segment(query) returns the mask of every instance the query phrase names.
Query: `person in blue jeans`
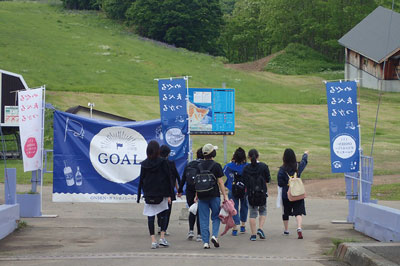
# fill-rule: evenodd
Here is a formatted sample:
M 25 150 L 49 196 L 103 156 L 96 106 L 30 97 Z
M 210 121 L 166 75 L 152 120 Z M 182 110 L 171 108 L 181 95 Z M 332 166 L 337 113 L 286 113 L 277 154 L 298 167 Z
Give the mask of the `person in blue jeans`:
M 237 228 L 241 222 L 240 231 L 241 233 L 245 233 L 246 229 L 245 225 L 247 220 L 248 212 L 248 202 L 246 193 L 242 198 L 236 198 L 232 191 L 232 184 L 234 180 L 235 175 L 242 175 L 243 169 L 248 163 L 246 161 L 246 155 L 245 150 L 240 147 L 235 150 L 231 162 L 225 165 L 223 171 L 226 177 L 227 177 L 226 181 L 224 185 L 228 188 L 228 197 L 234 201 L 235 207 L 237 211 L 237 215 L 233 217 L 235 224 L 232 230 L 232 235 L 237 237 L 238 232 Z
M 210 191 L 203 191 L 201 192 L 197 191 L 198 203 L 198 211 L 200 223 L 201 235 L 204 249 L 209 249 L 210 233 L 209 229 L 210 219 L 210 211 L 211 209 L 212 231 L 211 241 L 217 249 L 220 245 L 218 238 L 220 223 L 219 215 L 221 202 L 220 195 L 220 191 L 222 192 L 224 202 L 227 198 L 225 187 L 222 178 L 224 176 L 221 165 L 213 160 L 216 155 L 216 151 L 217 147 L 210 144 L 203 145 L 202 151 L 205 159 L 199 163 L 199 169 L 208 170 L 213 174 L 217 181 Z

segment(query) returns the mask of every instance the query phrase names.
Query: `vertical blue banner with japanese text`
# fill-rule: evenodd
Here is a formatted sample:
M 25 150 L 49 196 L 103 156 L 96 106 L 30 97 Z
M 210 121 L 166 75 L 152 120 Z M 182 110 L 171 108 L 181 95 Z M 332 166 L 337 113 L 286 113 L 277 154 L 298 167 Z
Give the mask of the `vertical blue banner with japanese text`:
M 188 120 L 186 99 L 187 91 L 186 80 L 182 78 L 180 79 L 160 79 L 158 82 L 160 109 L 160 113 L 164 142 L 171 148 L 170 159 L 173 160 L 183 157 L 187 158 L 189 147 Z
M 357 85 L 355 81 L 349 81 L 345 82 L 330 82 L 326 83 L 327 103 L 328 109 L 330 138 L 331 160 L 331 167 L 332 173 L 357 172 L 359 169 L 359 142 L 360 144 L 357 111 Z

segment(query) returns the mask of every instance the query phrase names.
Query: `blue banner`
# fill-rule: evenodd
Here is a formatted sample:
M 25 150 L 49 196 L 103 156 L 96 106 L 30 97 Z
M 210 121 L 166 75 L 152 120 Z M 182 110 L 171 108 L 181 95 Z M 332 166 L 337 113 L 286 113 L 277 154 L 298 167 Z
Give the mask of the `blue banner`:
M 186 79 L 162 79 L 158 81 L 161 123 L 162 125 L 162 138 L 171 150 L 170 158 L 174 160 L 184 157 L 187 159 L 189 148 L 188 120 L 186 99 L 187 93 Z
M 357 85 L 355 81 L 349 81 L 347 82 L 327 82 L 326 87 L 328 109 L 331 156 L 331 165 L 332 173 L 357 172 L 359 169 L 359 132 L 357 110 Z
M 163 139 L 160 120 L 156 120 L 136 122 L 126 122 L 97 120 L 58 111 L 54 111 L 54 142 L 53 175 L 53 201 L 62 202 L 135 202 L 140 172 L 140 164 L 146 157 L 147 143 L 151 140 L 159 141 L 160 145 L 165 144 Z M 182 174 L 187 161 L 187 156 L 175 160 L 178 172 Z

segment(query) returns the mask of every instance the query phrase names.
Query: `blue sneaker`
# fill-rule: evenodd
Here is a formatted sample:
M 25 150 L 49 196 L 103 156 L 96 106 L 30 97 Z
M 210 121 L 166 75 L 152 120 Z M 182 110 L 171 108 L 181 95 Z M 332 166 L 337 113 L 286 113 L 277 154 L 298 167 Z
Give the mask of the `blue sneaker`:
M 251 235 L 250 240 L 252 241 L 256 241 L 256 235 Z
M 240 233 L 245 233 L 246 231 L 246 230 L 245 226 L 240 226 Z
M 237 236 L 238 235 L 238 231 L 236 230 L 232 230 L 232 236 Z
M 257 231 L 257 235 L 259 235 L 260 239 L 265 239 L 266 238 L 264 233 L 262 229 L 258 229 Z

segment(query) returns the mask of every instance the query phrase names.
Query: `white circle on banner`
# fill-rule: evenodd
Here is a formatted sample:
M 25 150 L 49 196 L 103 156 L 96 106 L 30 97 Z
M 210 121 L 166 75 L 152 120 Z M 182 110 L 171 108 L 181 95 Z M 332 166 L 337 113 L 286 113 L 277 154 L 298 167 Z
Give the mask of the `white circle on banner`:
M 185 138 L 185 137 L 180 128 L 174 127 L 172 128 L 170 128 L 166 131 L 165 136 L 166 141 L 170 146 L 174 147 L 178 147 L 184 142 Z
M 139 177 L 141 167 L 140 163 L 146 159 L 146 154 L 147 142 L 141 134 L 135 130 L 129 128 L 116 126 L 104 128 L 97 134 L 93 138 L 90 143 L 89 153 L 91 162 L 96 171 L 104 178 L 112 182 L 119 183 L 127 183 Z
M 339 157 L 343 159 L 347 159 L 351 157 L 355 154 L 356 150 L 356 143 L 354 139 L 349 135 L 338 135 L 340 136 L 336 137 L 333 143 L 333 150 L 335 154 Z

